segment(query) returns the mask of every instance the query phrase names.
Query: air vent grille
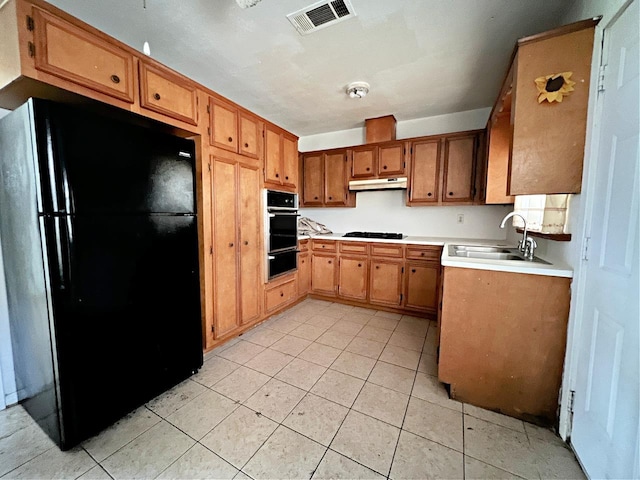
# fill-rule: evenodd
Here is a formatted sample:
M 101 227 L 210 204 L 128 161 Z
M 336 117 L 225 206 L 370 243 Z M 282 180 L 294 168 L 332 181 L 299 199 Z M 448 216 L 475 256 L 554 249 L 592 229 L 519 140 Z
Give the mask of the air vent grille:
M 327 0 L 318 2 L 303 9 L 287 15 L 288 20 L 290 21 L 301 35 L 305 35 L 355 16 L 353 8 L 348 0 L 338 0 L 326 1 Z

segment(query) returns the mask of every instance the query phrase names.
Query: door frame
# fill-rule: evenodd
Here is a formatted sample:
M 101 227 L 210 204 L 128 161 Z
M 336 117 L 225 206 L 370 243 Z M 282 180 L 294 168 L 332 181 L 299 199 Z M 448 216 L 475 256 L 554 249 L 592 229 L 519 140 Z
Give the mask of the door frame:
M 586 279 L 587 269 L 585 265 L 584 254 L 588 247 L 588 239 L 591 229 L 590 219 L 594 208 L 596 192 L 596 174 L 599 160 L 598 156 L 603 104 L 603 96 L 598 93 L 599 78 L 604 52 L 603 48 L 608 30 L 634 0 L 625 0 L 604 24 L 596 25 L 593 51 L 586 137 L 582 189 L 584 197 L 584 206 L 581 218 L 576 219 L 579 227 L 576 237 L 580 239 L 576 246 L 574 271 L 573 294 L 571 304 L 571 313 L 568 326 L 564 371 L 560 395 L 560 413 L 558 432 L 564 441 L 570 440 L 572 424 L 572 393 L 575 389 L 577 377 L 579 350 L 579 343 L 582 331 L 586 293 Z

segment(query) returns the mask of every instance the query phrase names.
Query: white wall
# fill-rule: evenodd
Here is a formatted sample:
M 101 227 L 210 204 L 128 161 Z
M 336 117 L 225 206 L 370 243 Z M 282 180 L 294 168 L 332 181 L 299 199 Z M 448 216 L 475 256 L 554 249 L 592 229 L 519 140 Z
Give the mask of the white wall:
M 399 232 L 407 235 L 480 239 L 505 239 L 507 231 L 499 228 L 500 220 L 511 210 L 511 206 L 449 206 L 409 207 L 405 206 L 406 190 L 388 190 L 386 191 L 360 192 L 356 194 L 356 208 L 313 208 L 301 209 L 301 214 L 324 224 L 334 232 L 341 233 L 352 231 L 376 231 Z M 398 139 L 432 135 L 485 128 L 491 108 L 486 108 L 444 115 L 398 122 L 396 132 Z M 364 144 L 365 140 L 365 127 L 304 137 L 299 139 L 299 150 L 303 152 Z M 458 225 L 457 218 L 459 214 L 464 214 L 464 223 Z

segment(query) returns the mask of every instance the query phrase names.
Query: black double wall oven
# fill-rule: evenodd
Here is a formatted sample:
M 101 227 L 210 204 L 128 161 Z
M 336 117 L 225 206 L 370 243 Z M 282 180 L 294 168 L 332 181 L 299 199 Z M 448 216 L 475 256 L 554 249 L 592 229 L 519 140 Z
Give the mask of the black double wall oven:
M 266 281 L 297 269 L 297 258 L 298 252 L 297 243 L 298 201 L 297 194 L 270 190 L 265 190 L 265 241 Z

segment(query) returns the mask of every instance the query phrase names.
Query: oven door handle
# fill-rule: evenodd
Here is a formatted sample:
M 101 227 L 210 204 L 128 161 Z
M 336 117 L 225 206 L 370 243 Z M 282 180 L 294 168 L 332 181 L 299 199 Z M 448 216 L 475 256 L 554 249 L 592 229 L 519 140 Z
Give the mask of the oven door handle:
M 276 257 L 272 255 L 268 255 L 268 260 L 274 260 Z
M 297 217 L 301 216 L 300 214 L 296 213 L 279 212 L 277 213 L 269 213 L 269 217 L 272 218 L 278 216 L 293 216 Z

